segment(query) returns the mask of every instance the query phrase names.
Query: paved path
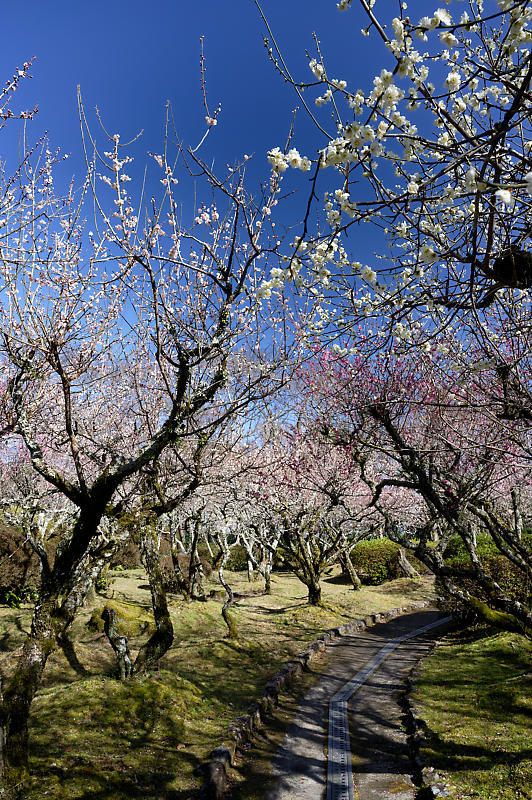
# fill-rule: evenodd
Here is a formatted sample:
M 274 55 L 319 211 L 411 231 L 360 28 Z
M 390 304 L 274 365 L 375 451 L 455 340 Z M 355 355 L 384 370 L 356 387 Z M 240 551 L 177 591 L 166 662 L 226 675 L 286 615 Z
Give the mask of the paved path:
M 433 622 L 443 615 L 434 610 L 425 610 L 402 616 L 389 622 L 378 624 L 360 633 L 342 637 L 329 647 L 326 667 L 312 666 L 321 679 L 304 697 L 282 745 L 275 755 L 271 767 L 276 780 L 265 800 L 318 800 L 325 796 L 327 730 L 330 699 L 377 655 L 389 641 L 408 634 Z M 414 800 L 415 788 L 411 779 L 406 737 L 401 727 L 401 711 L 396 700 L 406 672 L 429 651 L 431 642 L 441 631 L 437 628 L 400 644 L 349 701 L 355 791 L 362 800 Z

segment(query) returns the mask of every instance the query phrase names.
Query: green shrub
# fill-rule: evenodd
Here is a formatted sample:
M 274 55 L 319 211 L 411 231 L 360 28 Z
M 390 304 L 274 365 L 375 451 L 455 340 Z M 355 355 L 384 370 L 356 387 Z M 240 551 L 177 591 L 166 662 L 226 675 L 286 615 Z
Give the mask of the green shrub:
M 4 605 L 13 608 L 20 608 L 23 603 L 30 603 L 35 602 L 38 598 L 38 591 L 35 587 L 29 586 L 21 588 L 13 586 L 0 586 L 0 605 Z
M 482 557 L 483 567 L 498 584 L 506 595 L 525 604 L 529 604 L 532 596 L 532 577 L 516 567 L 509 559 L 496 550 L 495 552 L 483 552 Z M 475 580 L 473 567 L 469 557 L 465 552 L 445 560 L 446 566 L 461 573 L 459 576 L 451 578 L 454 584 L 480 601 L 489 605 L 489 596 Z M 437 580 L 437 587 L 440 593 L 445 599 L 444 605 L 447 610 L 462 616 L 468 621 L 472 621 L 477 616 L 470 605 L 461 603 L 457 598 L 448 597 L 442 584 Z
M 398 545 L 387 538 L 381 539 L 368 539 L 357 544 L 351 552 L 351 559 L 355 569 L 363 583 L 367 585 L 378 585 L 398 577 L 402 574 L 398 563 L 398 555 L 399 549 Z
M 461 537 L 457 533 L 450 538 L 444 553 L 445 559 L 452 559 L 456 557 L 468 557 L 465 545 Z M 484 533 L 477 536 L 477 550 L 480 556 L 488 555 L 492 554 L 496 555 L 500 552 L 492 538 L 489 534 Z
M 247 570 L 247 562 L 248 558 L 246 549 L 243 545 L 237 544 L 231 548 L 229 557 L 226 563 L 225 568 L 231 571 L 239 572 Z

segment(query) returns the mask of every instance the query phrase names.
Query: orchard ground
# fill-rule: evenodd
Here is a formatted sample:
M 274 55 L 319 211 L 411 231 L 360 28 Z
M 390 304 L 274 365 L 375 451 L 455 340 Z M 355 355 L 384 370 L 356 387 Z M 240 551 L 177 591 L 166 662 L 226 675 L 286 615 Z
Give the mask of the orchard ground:
M 171 608 L 176 640 L 158 669 L 143 679 L 123 682 L 114 679 L 115 659 L 105 635 L 89 624 L 108 601 L 131 610 L 131 632 L 150 623 L 150 599 L 146 576 L 141 569 L 113 571 L 109 588 L 84 610 L 75 626 L 76 652 L 87 673 L 83 676 L 73 670 L 60 650 L 52 657 L 31 715 L 32 784 L 26 798 L 58 800 L 136 800 L 187 800 L 201 783 L 193 770 L 214 746 L 227 739 L 229 722 L 243 712 L 278 667 L 322 631 L 346 619 L 434 597 L 433 581 L 425 576 L 419 580 L 399 579 L 355 592 L 334 572 L 323 581 L 325 609 L 307 606 L 305 588 L 288 573 L 273 573 L 272 595 L 263 594 L 261 582 L 249 583 L 244 573 L 227 573 L 239 601 L 233 611 L 241 638 L 230 641 L 221 616 L 221 595 L 203 602 L 187 603 L 172 595 Z M 446 776 L 453 797 L 505 800 L 526 798 L 532 775 L 530 744 L 530 644 L 520 637 L 483 631 L 457 635 L 444 643 L 424 665 L 418 691 L 431 734 L 425 750 L 426 760 Z M 298 696 L 314 680 L 311 672 L 287 695 L 245 759 L 235 769 L 232 796 L 237 800 L 258 800 L 262 797 L 272 755 L 297 707 Z M 30 608 L 0 610 L 4 633 L 1 638 L 3 672 L 7 672 L 30 623 Z M 129 639 L 133 652 L 148 633 Z M 214 581 L 207 588 L 220 589 Z
M 483 628 L 456 632 L 447 638 L 424 663 L 415 698 L 421 703 L 423 717 L 428 727 L 422 754 L 426 764 L 432 765 L 448 786 L 449 796 L 455 800 L 528 800 L 532 795 L 532 649 L 530 640 L 513 634 Z
M 221 614 L 221 596 L 202 602 L 187 603 L 171 595 L 171 612 L 176 635 L 173 647 L 161 661 L 158 670 L 141 679 L 123 682 L 113 679 L 116 659 L 105 635 L 90 628 L 91 614 L 109 600 L 129 605 L 134 616 L 149 616 L 151 606 L 146 574 L 140 569 L 115 571 L 105 597 L 97 596 L 75 623 L 74 634 L 77 656 L 89 674 L 82 676 L 72 669 L 60 650 L 50 658 L 42 686 L 32 707 L 30 737 L 32 783 L 27 800 L 82 800 L 135 800 L 186 800 L 201 781 L 192 772 L 212 748 L 227 738 L 229 722 L 245 711 L 250 702 L 259 695 L 270 675 L 324 630 L 348 619 L 433 597 L 432 580 L 400 579 L 354 592 L 335 572 L 323 581 L 325 609 L 307 606 L 305 587 L 290 574 L 273 573 L 271 595 L 263 595 L 262 582 L 248 583 L 245 573 L 228 573 L 228 580 L 239 597 L 234 614 L 241 638 L 230 641 Z M 6 672 L 30 624 L 30 607 L 0 610 L 5 633 L 2 638 L 2 669 Z M 132 652 L 147 636 L 129 639 Z

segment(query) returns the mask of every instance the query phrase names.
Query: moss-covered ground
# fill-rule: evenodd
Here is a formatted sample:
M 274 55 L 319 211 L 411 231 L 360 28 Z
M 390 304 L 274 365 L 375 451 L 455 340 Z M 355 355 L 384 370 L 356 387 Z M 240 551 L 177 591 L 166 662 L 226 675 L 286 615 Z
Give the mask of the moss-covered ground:
M 229 573 L 229 579 L 238 599 L 234 614 L 241 638 L 229 641 L 221 615 L 221 596 L 202 602 L 186 602 L 173 595 L 169 597 L 176 638 L 173 646 L 150 676 L 121 683 L 114 678 L 114 654 L 104 634 L 95 628 L 95 611 L 109 600 L 97 595 L 76 621 L 74 631 L 76 654 L 86 673 L 76 672 L 60 650 L 50 658 L 43 685 L 34 702 L 30 721 L 32 782 L 26 798 L 33 800 L 186 800 L 201 781 L 193 774 L 199 760 L 227 737 L 229 723 L 259 695 L 270 675 L 292 655 L 300 652 L 322 631 L 349 619 L 433 596 L 431 581 L 402 579 L 355 592 L 335 575 L 323 581 L 325 609 L 307 606 L 305 589 L 292 575 L 274 573 L 271 596 L 263 593 L 261 583 L 248 583 L 244 573 Z M 107 594 L 117 607 L 125 604 L 145 621 L 149 619 L 150 597 L 145 574 L 140 569 L 114 572 Z M 19 610 L 1 608 L 0 661 L 4 672 L 8 672 L 29 626 L 31 608 L 25 607 Z M 147 629 L 129 641 L 133 656 L 149 633 Z M 285 721 L 282 716 L 273 723 L 272 731 L 280 731 Z M 266 764 L 268 746 L 262 755 Z
M 422 754 L 426 763 L 434 767 L 447 785 L 452 799 L 459 800 L 530 800 L 532 794 L 532 643 L 517 635 L 490 631 L 484 629 L 455 633 L 436 649 L 424 664 L 416 695 L 422 707 L 422 716 L 429 726 L 428 738 Z

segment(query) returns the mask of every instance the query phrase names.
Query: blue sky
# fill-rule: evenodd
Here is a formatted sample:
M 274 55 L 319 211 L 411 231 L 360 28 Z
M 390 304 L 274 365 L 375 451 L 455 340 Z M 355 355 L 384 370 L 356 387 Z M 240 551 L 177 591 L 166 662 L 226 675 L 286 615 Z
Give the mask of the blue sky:
M 76 106 L 76 86 L 80 84 L 88 113 L 98 104 L 109 131 L 121 133 L 122 141 L 145 129 L 138 154 L 160 150 L 166 99 L 172 102 L 178 129 L 186 142 L 197 143 L 204 128 L 199 69 L 200 37 L 204 35 L 210 109 L 222 102 L 222 111 L 217 128 L 211 132 L 208 154 L 228 163 L 245 153 L 256 152 L 252 169 L 257 176 L 269 173 L 264 155 L 269 148 L 284 142 L 296 96 L 274 71 L 261 40 L 265 29 L 252 0 L 185 2 L 173 0 L 92 0 L 88 2 L 27 0 L 22 4 L 5 4 L 2 13 L 2 67 L 5 81 L 19 64 L 35 55 L 34 77 L 18 91 L 17 106 L 39 104 L 39 113 L 33 128 L 36 134 L 48 129 L 52 145 L 72 154 L 66 171 L 81 173 L 81 148 Z M 332 74 L 350 79 L 355 74 L 365 85 L 382 64 L 374 63 L 375 39 L 361 38 L 362 13 L 355 7 L 344 13 L 337 11 L 335 0 L 263 0 L 263 8 L 295 76 L 306 78 L 311 75 L 306 66 L 305 49 L 313 49 L 312 32 L 317 31 Z M 311 132 L 302 113 L 297 124 L 297 143 L 302 151 L 307 145 L 313 154 L 321 143 Z

